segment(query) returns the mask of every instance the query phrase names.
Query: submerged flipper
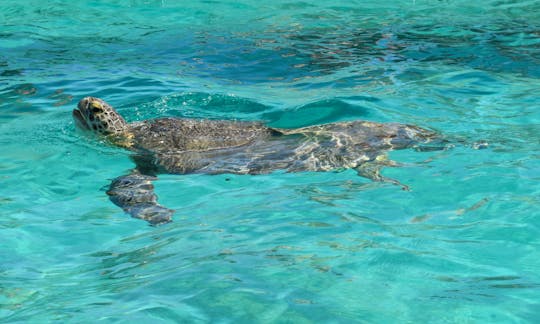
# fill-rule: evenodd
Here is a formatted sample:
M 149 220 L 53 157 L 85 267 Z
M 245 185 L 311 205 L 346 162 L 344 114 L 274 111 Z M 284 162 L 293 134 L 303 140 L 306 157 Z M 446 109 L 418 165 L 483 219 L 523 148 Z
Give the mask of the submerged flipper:
M 359 175 L 363 177 L 367 178 L 373 181 L 381 182 L 385 182 L 400 186 L 404 191 L 411 191 L 408 185 L 403 184 L 397 180 L 392 178 L 386 177 L 380 174 L 380 170 L 385 166 L 395 167 L 399 166 L 395 161 L 387 160 L 385 156 L 382 155 L 377 157 L 374 161 L 365 162 L 355 168 Z
M 170 222 L 175 211 L 162 206 L 157 203 L 157 197 L 154 191 L 154 187 L 151 181 L 156 179 L 155 177 L 143 175 L 136 171 L 131 173 L 117 178 L 113 180 L 107 192 L 111 201 L 133 217 L 145 220 L 153 225 L 157 225 Z

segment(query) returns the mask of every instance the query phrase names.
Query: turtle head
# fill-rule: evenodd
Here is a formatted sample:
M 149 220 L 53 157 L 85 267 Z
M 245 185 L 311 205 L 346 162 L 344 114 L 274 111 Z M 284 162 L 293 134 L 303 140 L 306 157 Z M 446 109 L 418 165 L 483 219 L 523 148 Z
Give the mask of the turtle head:
M 78 109 L 74 109 L 72 114 L 76 124 L 80 129 L 87 130 L 103 135 L 116 135 L 125 132 L 128 124 L 111 106 L 101 99 L 93 97 L 86 97 L 78 102 Z

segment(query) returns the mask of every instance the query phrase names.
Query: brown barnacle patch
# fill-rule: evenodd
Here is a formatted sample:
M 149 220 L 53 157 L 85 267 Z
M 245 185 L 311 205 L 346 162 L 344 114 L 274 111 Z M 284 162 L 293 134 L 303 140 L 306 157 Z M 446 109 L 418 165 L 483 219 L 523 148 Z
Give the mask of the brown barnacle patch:
M 415 216 L 410 219 L 409 222 L 412 223 L 419 223 L 424 222 L 431 218 L 431 215 L 427 214 L 422 215 L 416 216 Z
M 487 203 L 489 202 L 489 198 L 485 197 L 477 202 L 473 205 L 467 208 L 461 208 L 455 211 L 456 216 L 461 216 L 466 213 L 469 212 L 476 210 L 482 207 Z
M 37 89 L 31 84 L 27 83 L 28 84 L 24 84 L 17 86 L 14 90 L 14 92 L 19 95 L 30 96 L 31 96 L 37 93 Z
M 73 96 L 68 94 L 65 94 L 63 89 L 57 89 L 52 95 L 48 96 L 48 98 L 58 100 L 52 105 L 56 106 L 60 106 L 68 104 L 72 102 L 73 98 Z

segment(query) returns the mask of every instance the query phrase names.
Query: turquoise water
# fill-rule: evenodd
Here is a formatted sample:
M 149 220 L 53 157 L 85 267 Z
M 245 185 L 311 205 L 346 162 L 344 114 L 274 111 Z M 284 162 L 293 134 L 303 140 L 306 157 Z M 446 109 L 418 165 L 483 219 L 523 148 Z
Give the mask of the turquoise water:
M 533 0 L 440 1 L 430 0 L 373 1 L 170 1 L 3 1 L 0 9 L 0 322 L 23 322 L 164 322 L 419 323 L 534 323 L 540 321 L 540 162 L 540 4 Z M 109 201 L 105 191 L 111 179 L 126 173 L 133 165 L 127 152 L 76 133 L 70 114 L 79 99 L 88 95 L 103 97 L 131 121 L 163 116 L 261 120 L 278 127 L 293 127 L 353 119 L 410 123 L 436 130 L 455 141 L 449 151 L 417 152 L 410 149 L 389 154 L 404 167 L 384 169 L 383 173 L 411 186 L 409 193 L 389 184 L 371 182 L 352 171 L 336 173 L 282 173 L 257 176 L 161 175 L 155 185 L 162 204 L 177 211 L 174 223 L 156 228 L 128 216 Z M 486 149 L 475 149 L 475 143 L 488 142 Z

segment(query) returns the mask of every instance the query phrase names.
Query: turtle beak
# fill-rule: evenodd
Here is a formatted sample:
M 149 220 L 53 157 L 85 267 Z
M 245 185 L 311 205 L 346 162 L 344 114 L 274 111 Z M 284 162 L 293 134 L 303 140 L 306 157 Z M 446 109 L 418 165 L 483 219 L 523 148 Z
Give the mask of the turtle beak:
M 86 97 L 82 99 L 81 99 L 78 104 L 78 109 L 74 109 L 72 113 L 73 118 L 77 127 L 84 130 L 90 130 L 90 128 L 87 123 L 85 118 L 84 117 L 90 103 L 91 103 L 91 99 L 90 97 Z
M 76 109 L 75 109 L 72 111 L 72 115 L 74 120 L 77 127 L 84 130 L 90 130 L 90 129 L 85 120 L 80 110 Z
M 85 112 L 88 108 L 89 104 L 92 102 L 91 97 L 86 97 L 82 99 L 81 99 L 78 104 L 78 108 L 81 112 Z

